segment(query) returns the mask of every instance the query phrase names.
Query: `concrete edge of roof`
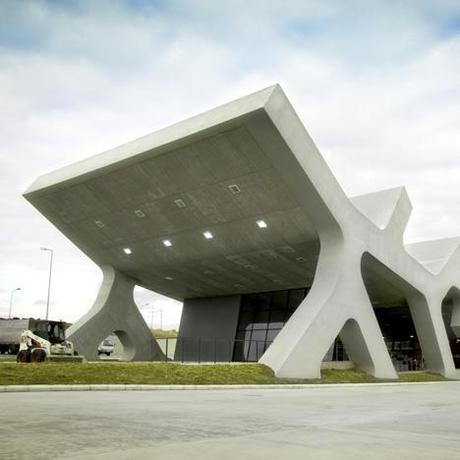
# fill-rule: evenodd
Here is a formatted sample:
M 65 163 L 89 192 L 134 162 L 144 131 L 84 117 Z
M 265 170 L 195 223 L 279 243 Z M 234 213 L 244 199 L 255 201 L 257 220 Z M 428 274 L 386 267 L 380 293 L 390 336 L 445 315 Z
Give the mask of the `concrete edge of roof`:
M 39 176 L 28 188 L 23 194 L 25 198 L 39 191 L 97 171 L 121 164 L 147 152 L 155 151 L 184 139 L 188 139 L 207 131 L 265 108 L 273 94 L 282 90 L 279 84 L 274 84 L 263 89 L 203 112 L 179 122 L 168 126 L 116 147 Z
M 0 385 L 0 393 L 46 392 L 59 391 L 131 391 L 186 390 L 273 390 L 284 389 L 282 390 L 333 388 L 373 387 L 392 386 L 406 386 L 436 384 L 460 384 L 460 380 L 446 380 L 444 381 L 410 382 L 386 382 L 364 383 L 304 384 L 237 384 L 209 385 L 205 384 L 201 385 L 183 385 L 179 384 L 173 385 L 128 384 L 84 384 L 78 385 L 74 384 L 68 385 Z
M 405 198 L 409 206 L 409 215 L 412 210 L 412 204 L 405 186 L 398 186 L 378 190 L 348 197 L 351 203 L 357 210 L 361 214 L 375 225 L 381 230 L 384 230 L 390 223 L 393 218 L 396 211 L 401 205 L 401 200 Z M 369 205 L 373 206 L 369 209 Z M 377 215 L 375 211 L 379 213 Z M 369 212 L 371 210 L 374 212 Z
M 437 238 L 436 239 L 413 242 L 404 244 L 406 252 L 429 271 L 435 275 L 440 274 L 450 263 L 454 263 L 456 259 L 460 259 L 460 236 L 453 237 Z M 445 245 L 444 251 L 440 253 L 440 249 L 439 245 Z M 425 250 L 425 254 L 420 253 L 419 250 Z M 435 263 L 434 267 L 430 266 Z

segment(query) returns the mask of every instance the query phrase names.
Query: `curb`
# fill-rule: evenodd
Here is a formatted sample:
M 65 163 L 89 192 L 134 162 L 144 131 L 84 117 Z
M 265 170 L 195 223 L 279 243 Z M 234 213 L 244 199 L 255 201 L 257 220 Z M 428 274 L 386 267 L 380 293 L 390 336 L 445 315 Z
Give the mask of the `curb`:
M 264 385 L 258 384 L 226 385 L 165 385 L 143 384 L 107 384 L 47 385 L 0 385 L 0 393 L 37 392 L 72 391 L 133 391 L 180 390 L 268 390 L 291 390 L 308 389 L 331 388 L 345 388 L 368 387 L 420 385 L 437 384 L 460 384 L 460 381 L 428 381 L 426 382 L 393 382 L 371 383 L 348 383 L 326 384 L 282 384 Z

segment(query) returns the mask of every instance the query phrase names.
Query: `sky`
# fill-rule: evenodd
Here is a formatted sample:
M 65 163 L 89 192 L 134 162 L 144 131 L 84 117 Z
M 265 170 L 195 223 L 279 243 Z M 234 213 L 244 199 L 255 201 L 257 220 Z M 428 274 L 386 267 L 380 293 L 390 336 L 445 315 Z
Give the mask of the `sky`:
M 102 279 L 100 269 L 61 234 L 21 196 L 37 176 L 111 148 L 208 109 L 279 82 L 344 190 L 350 196 L 405 184 L 414 207 L 404 241 L 409 242 L 460 235 L 460 8 L 459 0 L 355 1 L 327 0 L 241 1 L 189 0 L 0 1 L 0 316 L 8 316 L 12 289 L 22 288 L 14 293 L 13 316 L 45 317 L 50 254 L 39 249 L 44 246 L 54 250 L 49 318 L 75 321 L 92 306 Z M 164 328 L 178 328 L 182 304 L 137 287 L 134 298 L 149 324 L 159 327 L 161 315 Z

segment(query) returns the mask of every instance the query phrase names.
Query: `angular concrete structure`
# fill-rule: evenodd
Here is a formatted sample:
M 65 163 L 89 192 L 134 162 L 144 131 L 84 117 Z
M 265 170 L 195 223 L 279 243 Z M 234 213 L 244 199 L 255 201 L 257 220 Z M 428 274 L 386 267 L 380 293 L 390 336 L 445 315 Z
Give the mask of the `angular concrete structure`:
M 346 197 L 280 87 L 276 85 L 37 179 L 24 196 L 61 231 L 104 270 L 104 282 L 94 308 L 70 329 L 70 336 L 81 353 L 93 356 L 95 345 L 113 330 L 125 341 L 130 359 L 161 359 L 161 352 L 132 302 L 132 290 L 135 284 L 185 302 L 180 334 L 183 340 L 214 342 L 213 353 L 218 360 L 249 358 L 250 349 L 226 349 L 215 344 L 221 339 L 227 344 L 240 337 L 264 337 L 260 360 L 282 377 L 319 377 L 321 362 L 338 335 L 354 365 L 380 378 L 398 377 L 375 311 L 379 308 L 403 307 L 410 311 L 416 336 L 427 369 L 451 377 L 456 373 L 448 338 L 460 333 L 460 240 L 403 245 L 403 236 L 412 208 L 404 187 L 351 198 Z M 257 310 L 259 320 L 250 315 Z M 443 319 L 442 306 L 448 305 Z

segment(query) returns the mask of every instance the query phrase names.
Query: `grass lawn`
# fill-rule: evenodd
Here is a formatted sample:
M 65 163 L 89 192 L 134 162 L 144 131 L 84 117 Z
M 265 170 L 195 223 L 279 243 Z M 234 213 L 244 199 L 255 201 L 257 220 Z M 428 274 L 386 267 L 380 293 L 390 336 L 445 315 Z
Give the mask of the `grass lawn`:
M 265 365 L 257 364 L 248 364 L 228 365 L 224 364 L 210 365 L 186 365 L 170 363 L 121 363 L 117 362 L 103 363 L 56 363 L 22 364 L 4 362 L 0 364 L 0 385 L 61 384 L 268 384 L 291 383 L 348 383 L 383 382 L 365 373 L 354 370 L 323 370 L 321 380 L 281 379 L 275 377 L 272 370 Z M 410 374 L 401 374 L 399 381 L 407 382 L 420 381 L 437 381 L 446 379 L 440 375 L 427 373 L 412 373 Z

